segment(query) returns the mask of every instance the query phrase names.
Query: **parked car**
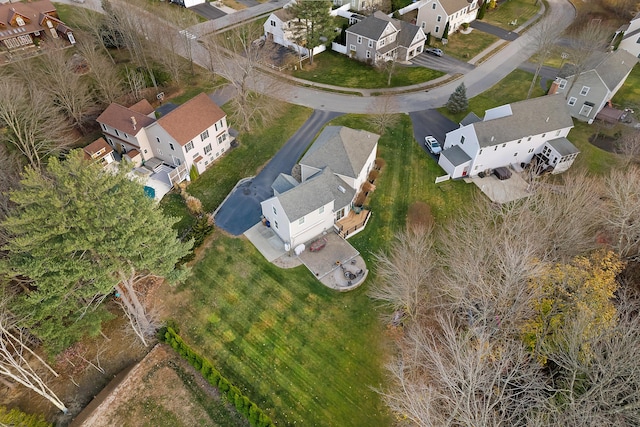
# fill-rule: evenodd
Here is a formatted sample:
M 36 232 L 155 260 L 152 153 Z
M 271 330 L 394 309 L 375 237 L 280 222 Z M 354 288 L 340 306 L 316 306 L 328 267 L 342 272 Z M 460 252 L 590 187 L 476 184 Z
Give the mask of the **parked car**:
M 425 137 L 425 145 L 431 153 L 435 155 L 439 154 L 442 150 L 442 148 L 439 143 L 433 136 L 430 135 Z
M 443 51 L 441 49 L 437 48 L 429 48 L 425 49 L 425 52 L 441 57 L 443 55 Z

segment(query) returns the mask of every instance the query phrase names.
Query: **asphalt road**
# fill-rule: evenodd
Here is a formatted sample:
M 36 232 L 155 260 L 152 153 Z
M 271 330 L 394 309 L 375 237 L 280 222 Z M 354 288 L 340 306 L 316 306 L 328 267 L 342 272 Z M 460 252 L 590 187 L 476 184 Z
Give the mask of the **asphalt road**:
M 475 29 L 498 37 L 504 40 L 510 41 L 514 41 L 519 37 L 518 33 L 513 32 L 505 30 L 501 28 L 487 23 L 482 21 L 475 20 L 471 22 L 470 26 Z M 514 27 L 514 29 L 518 27 Z
M 209 3 L 205 3 L 190 7 L 188 9 L 207 19 L 212 20 L 220 18 L 228 14 L 221 10 L 216 8 Z
M 426 110 L 409 113 L 413 126 L 415 139 L 424 151 L 431 155 L 430 153 L 424 144 L 424 137 L 428 135 L 434 136 L 443 147 L 444 144 L 446 133 L 451 131 L 459 127 L 459 125 L 441 114 L 437 110 L 431 109 Z
M 237 186 L 227 200 L 223 203 L 215 217 L 216 225 L 233 235 L 241 235 L 260 220 L 261 212 L 260 202 L 274 196 L 271 187 L 273 182 L 280 173 L 290 174 L 292 169 L 325 123 L 342 114 L 340 113 L 316 110 L 310 117 L 286 143 L 256 177 Z
M 423 52 L 411 60 L 412 64 L 444 72 L 448 74 L 464 74 L 474 69 L 475 66 L 466 62 L 461 61 L 457 59 L 446 55 L 446 54 L 440 57 Z

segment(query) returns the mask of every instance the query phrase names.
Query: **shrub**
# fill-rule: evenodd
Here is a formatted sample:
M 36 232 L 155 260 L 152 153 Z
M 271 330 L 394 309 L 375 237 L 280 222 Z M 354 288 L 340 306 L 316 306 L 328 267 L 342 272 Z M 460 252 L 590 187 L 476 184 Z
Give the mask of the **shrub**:
M 9 410 L 6 407 L 0 406 L 0 425 L 27 427 L 50 427 L 53 425 L 47 422 L 42 414 L 30 414 L 23 412 L 16 408 Z
M 190 195 L 186 197 L 185 203 L 189 211 L 192 215 L 199 215 L 203 213 L 202 203 L 199 199 L 193 196 Z

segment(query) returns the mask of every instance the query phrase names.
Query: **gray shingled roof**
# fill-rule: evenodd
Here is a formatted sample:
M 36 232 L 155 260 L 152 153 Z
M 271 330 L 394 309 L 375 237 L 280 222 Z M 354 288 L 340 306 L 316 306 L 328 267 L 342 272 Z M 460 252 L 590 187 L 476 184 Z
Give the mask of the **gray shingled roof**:
M 472 124 L 477 135 L 480 147 L 488 147 L 530 136 L 549 132 L 568 127 L 573 127 L 573 122 L 567 107 L 564 96 L 560 95 L 549 95 L 517 102 L 510 104 L 512 115 Z
M 299 182 L 294 179 L 291 175 L 283 174 L 285 173 L 280 173 L 276 179 L 271 186 L 275 194 L 283 193 L 299 185 Z
M 364 166 L 366 161 L 379 140 L 379 135 L 362 130 L 357 130 L 339 126 L 326 126 L 320 134 L 299 163 L 320 169 L 328 167 L 338 174 L 349 177 L 356 178 Z
M 471 112 L 464 117 L 460 123 L 460 125 L 465 126 L 482 121 L 483 120 L 474 113 L 475 112 Z
M 468 6 L 470 6 L 470 2 L 466 0 L 440 0 L 440 3 L 449 16 L 463 9 Z
M 383 33 L 385 29 L 390 22 L 375 16 L 370 16 L 365 19 L 356 23 L 348 28 L 347 31 L 373 40 L 378 40 Z
M 289 221 L 292 222 L 308 214 L 333 201 L 335 208 L 339 209 L 351 203 L 355 194 L 355 190 L 349 187 L 343 180 L 336 176 L 330 168 L 327 167 L 322 171 L 295 187 L 277 196 Z M 339 186 L 343 188 L 345 192 L 340 191 Z
M 454 145 L 449 148 L 443 151 L 442 151 L 440 155 L 445 157 L 451 164 L 455 166 L 459 166 L 471 160 L 470 156 L 458 145 Z
M 595 68 L 598 73 L 609 89 L 613 90 L 619 83 L 623 81 L 636 63 L 636 58 L 624 49 L 620 49 L 607 55 Z
M 567 138 L 561 137 L 548 141 L 548 144 L 558 152 L 562 156 L 567 156 L 567 155 L 580 153 L 579 149 L 572 144 Z

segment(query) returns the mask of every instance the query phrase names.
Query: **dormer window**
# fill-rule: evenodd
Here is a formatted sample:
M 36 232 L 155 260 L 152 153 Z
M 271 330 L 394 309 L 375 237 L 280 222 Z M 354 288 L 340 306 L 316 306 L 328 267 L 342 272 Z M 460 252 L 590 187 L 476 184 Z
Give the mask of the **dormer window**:
M 18 26 L 24 26 L 25 24 L 24 19 L 23 21 L 22 17 L 18 16 L 16 18 L 16 22 Z

